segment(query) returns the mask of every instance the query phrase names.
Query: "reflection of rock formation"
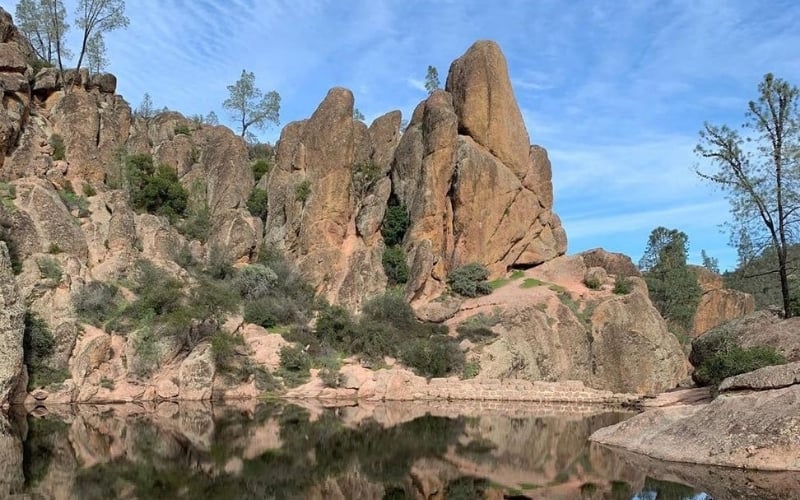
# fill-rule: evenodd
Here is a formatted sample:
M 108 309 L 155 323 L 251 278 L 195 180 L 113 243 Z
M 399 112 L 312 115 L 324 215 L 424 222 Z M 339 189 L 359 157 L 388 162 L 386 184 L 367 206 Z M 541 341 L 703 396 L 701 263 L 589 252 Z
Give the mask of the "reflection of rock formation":
M 466 405 L 451 407 L 440 403 L 380 405 L 307 410 L 296 406 L 212 407 L 167 403 L 145 407 L 135 405 L 59 407 L 60 416 L 31 417 L 27 441 L 23 447 L 16 437 L 6 444 L 0 464 L 5 472 L 4 492 L 30 494 L 51 498 L 147 498 L 158 497 L 237 498 L 241 497 L 379 499 L 391 494 L 413 499 L 442 498 L 445 491 L 484 491 L 493 499 L 517 490 L 533 498 L 585 498 L 580 495 L 590 490 L 593 498 L 629 498 L 645 485 L 645 476 L 681 483 L 718 494 L 714 498 L 738 498 L 731 493 L 744 488 L 744 477 L 753 478 L 752 489 L 762 498 L 790 498 L 786 493 L 799 486 L 798 478 L 666 465 L 651 461 L 640 462 L 602 446 L 589 446 L 585 438 L 595 430 L 626 416 L 596 410 L 579 415 L 555 406 L 513 405 Z M 449 418 L 430 416 L 427 412 L 453 416 Z M 23 448 L 26 456 L 23 480 Z
M 596 444 L 591 444 L 591 454 L 594 462 L 615 465 L 616 469 L 604 468 L 605 476 L 612 480 L 624 481 L 633 486 L 633 492 L 643 488 L 645 477 L 692 486 L 695 490 L 707 492 L 711 498 L 722 499 L 782 500 L 796 498 L 800 489 L 800 475 L 795 472 L 776 472 L 758 471 L 661 461 L 637 454 Z
M 25 482 L 23 472 L 23 449 L 18 430 L 13 426 L 11 421 L 4 415 L 0 414 L 0 497 L 5 498 L 11 497 L 14 494 L 21 493 Z

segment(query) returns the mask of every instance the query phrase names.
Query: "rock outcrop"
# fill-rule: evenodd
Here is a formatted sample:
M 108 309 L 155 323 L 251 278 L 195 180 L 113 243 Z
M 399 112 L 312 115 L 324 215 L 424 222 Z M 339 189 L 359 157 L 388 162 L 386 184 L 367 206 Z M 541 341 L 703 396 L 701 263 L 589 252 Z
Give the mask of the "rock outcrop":
M 480 362 L 481 369 L 478 377 L 553 381 L 560 380 L 581 380 L 592 388 L 631 393 L 655 393 L 673 388 L 688 377 L 688 365 L 678 340 L 668 331 L 665 323 L 649 300 L 644 280 L 634 277 L 628 278 L 632 284 L 631 293 L 619 295 L 613 293 L 615 276 L 607 274 L 606 280 L 594 291 L 584 284 L 586 269 L 582 256 L 560 257 L 527 271 L 521 276 L 496 290 L 490 295 L 465 301 L 457 314 L 445 323 L 454 329 L 482 316 L 495 319 L 492 329 L 497 338 L 468 352 Z
M 766 346 L 771 347 L 784 356 L 788 362 L 800 361 L 800 318 L 791 318 L 784 320 L 771 312 L 761 310 L 728 322 L 713 329 L 693 340 L 690 361 L 696 367 L 701 365 L 704 361 L 718 352 L 723 351 L 735 346 L 746 349 L 758 346 Z
M 781 389 L 740 395 L 719 397 L 709 404 L 649 410 L 622 423 L 599 430 L 590 438 L 594 441 L 620 447 L 658 459 L 680 462 L 766 470 L 800 471 L 800 384 Z
M 800 384 L 800 361 L 783 365 L 765 367 L 746 373 L 726 378 L 719 386 L 719 391 L 724 392 L 736 390 L 766 390 L 777 389 L 797 384 Z
M 697 278 L 701 288 L 702 294 L 694 316 L 692 334 L 698 336 L 718 326 L 751 313 L 755 311 L 755 298 L 751 295 L 737 290 L 725 289 L 722 277 L 700 266 L 690 266 Z
M 496 43 L 478 41 L 464 56 L 453 63 L 446 89 L 437 91 L 416 107 L 406 131 L 399 134 L 400 116 L 396 111 L 378 119 L 368 128 L 352 117 L 353 95 L 345 89 L 332 89 L 310 119 L 286 125 L 278 145 L 276 168 L 263 186 L 270 193 L 265 242 L 287 251 L 298 263 L 315 287 L 330 300 L 356 310 L 363 299 L 382 290 L 386 283 L 381 264 L 384 245 L 379 229 L 389 199 L 406 208 L 411 222 L 402 244 L 411 270 L 406 296 L 420 305 L 442 292 L 449 270 L 470 262 L 481 262 L 496 276 L 513 267 L 534 266 L 562 254 L 566 251 L 566 236 L 552 208 L 551 169 L 545 150 L 531 144 L 510 85 L 505 59 Z
M 353 117 L 353 95 L 348 89 L 337 88 L 331 90 L 309 120 L 289 124 L 283 129 L 277 149 L 276 165 L 265 186 L 270 194 L 265 236 L 267 244 L 285 251 L 297 264 L 318 292 L 332 301 L 357 310 L 363 300 L 384 290 L 386 281 L 381 262 L 384 245 L 378 229 L 384 213 L 379 207 L 385 207 L 389 194 L 385 170 L 387 157 L 398 135 L 400 116 L 396 112 L 377 120 L 371 130 Z
M 25 304 L 23 300 L 18 293 L 6 244 L 0 240 L 0 307 L 0 349 L 0 406 L 7 405 L 23 371 L 23 341 Z

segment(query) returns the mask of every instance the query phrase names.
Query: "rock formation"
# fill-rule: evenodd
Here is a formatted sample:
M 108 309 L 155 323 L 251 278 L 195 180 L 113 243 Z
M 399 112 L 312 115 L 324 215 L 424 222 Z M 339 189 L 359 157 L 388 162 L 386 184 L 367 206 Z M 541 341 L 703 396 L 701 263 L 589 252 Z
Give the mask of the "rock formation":
M 24 302 L 18 293 L 6 244 L 0 240 L 0 398 L 0 406 L 7 405 L 11 396 L 18 383 L 19 378 L 23 370 L 23 335 L 24 327 L 23 322 L 25 310 Z
M 620 447 L 659 459 L 686 463 L 709 464 L 750 469 L 800 471 L 800 384 L 782 389 L 718 398 L 709 404 L 650 410 L 621 423 L 598 431 L 590 438 L 597 442 Z
M 696 336 L 701 335 L 711 329 L 731 320 L 736 319 L 751 313 L 755 311 L 755 300 L 752 295 L 736 290 L 724 288 L 722 277 L 700 266 L 690 266 L 697 278 L 701 288 L 702 294 L 694 316 L 692 334 Z
M 565 253 L 567 239 L 557 216 L 552 211 L 552 190 L 550 166 L 545 150 L 531 144 L 512 91 L 504 57 L 496 43 L 478 42 L 453 64 L 445 91 L 437 91 L 416 107 L 406 131 L 399 133 L 400 115 L 395 111 L 376 120 L 369 129 L 352 117 L 353 95 L 345 89 L 332 89 L 310 119 L 285 126 L 277 150 L 277 167 L 264 185 L 270 194 L 265 241 L 292 254 L 317 289 L 332 301 L 357 309 L 362 300 L 386 287 L 380 258 L 384 247 L 379 228 L 389 197 L 408 208 L 410 225 L 403 244 L 411 271 L 406 297 L 421 304 L 441 293 L 449 270 L 472 261 L 486 265 L 495 276 L 515 267 L 530 267 Z M 378 168 L 366 184 L 358 168 L 371 164 Z M 310 190 L 307 199 L 299 200 L 298 191 L 303 184 Z
M 480 361 L 481 369 L 478 378 L 507 378 L 550 381 L 563 380 L 580 380 L 594 388 L 618 392 L 655 393 L 673 388 L 688 377 L 688 365 L 680 345 L 649 300 L 645 283 L 641 278 L 631 277 L 631 293 L 617 295 L 612 292 L 615 279 L 610 273 L 597 290 L 590 289 L 583 283 L 587 270 L 582 256 L 560 257 L 525 272 L 523 276 L 503 286 L 490 295 L 465 301 L 459 310 L 447 324 L 454 329 L 481 315 L 497 320 L 492 329 L 498 338 L 467 353 Z

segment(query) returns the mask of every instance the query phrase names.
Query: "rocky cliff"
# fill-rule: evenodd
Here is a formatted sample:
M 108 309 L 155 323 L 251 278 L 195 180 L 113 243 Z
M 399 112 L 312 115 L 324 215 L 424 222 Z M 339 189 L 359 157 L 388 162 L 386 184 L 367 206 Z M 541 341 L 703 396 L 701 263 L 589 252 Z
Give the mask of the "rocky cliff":
M 498 379 L 549 381 L 579 380 L 598 390 L 650 393 L 673 387 L 686 376 L 686 364 L 677 343 L 653 308 L 629 258 L 599 251 L 576 258 L 564 258 L 567 237 L 553 208 L 552 171 L 545 149 L 532 145 L 512 90 L 505 58 L 496 43 L 480 40 L 451 65 L 445 89 L 435 91 L 417 106 L 403 131 L 400 111 L 388 112 L 368 126 L 353 117 L 353 95 L 348 89 L 332 88 L 310 118 L 284 126 L 269 173 L 255 180 L 246 143 L 225 127 L 207 125 L 174 112 L 138 117 L 116 90 L 114 75 L 71 74 L 69 89 L 51 67 L 34 72 L 29 47 L 4 12 L 0 12 L 0 79 L 3 95 L 0 117 L 0 213 L 4 238 L 13 246 L 16 276 L 3 267 L 3 301 L 23 305 L 49 329 L 43 369 L 59 381 L 31 380 L 29 401 L 119 401 L 254 396 L 264 389 L 263 379 L 278 368 L 278 352 L 287 342 L 278 335 L 242 321 L 242 309 L 213 301 L 226 299 L 224 293 L 213 294 L 213 280 L 226 281 L 242 269 L 259 269 L 269 286 L 299 279 L 287 269 L 296 266 L 317 296 L 356 312 L 391 284 L 383 268 L 387 245 L 392 245 L 409 269 L 403 292 L 420 318 L 447 324 L 453 336 L 461 323 L 480 313 L 493 319 L 491 343 L 460 346 L 483 373 L 476 386 Z M 136 283 L 141 261 L 155 267 L 159 282 L 182 310 L 164 310 L 168 297 L 138 313 L 135 325 L 87 319 L 75 306 L 79 296 L 97 310 L 111 301 L 118 309 L 143 297 Z M 452 270 L 476 261 L 501 282 L 525 277 L 480 301 L 464 301 L 448 292 L 446 281 Z M 186 211 L 179 214 L 162 211 L 169 198 L 148 207 L 136 206 L 132 185 L 144 176 L 174 178 L 186 192 Z M 3 311 L 4 345 L 19 345 L 21 312 L 8 305 Z M 407 227 L 390 242 L 383 230 L 390 210 L 408 218 Z M 266 216 L 252 214 L 246 207 L 257 187 L 267 198 Z M 5 366 L 4 399 L 18 378 L 21 365 L 16 360 Z M 633 276 L 631 291 L 612 293 L 614 276 Z M 276 251 L 289 261 L 266 269 L 257 259 Z M 189 307 L 199 302 L 206 305 L 209 317 L 184 317 Z M 218 354 L 222 348 L 237 361 L 222 374 Z M 296 297 L 283 296 L 274 313 L 292 309 Z M 236 345 L 211 346 L 212 332 Z M 583 283 L 590 273 L 602 289 L 590 291 Z M 21 353 L 9 346 L 8 355 L 17 360 Z M 311 317 L 298 319 L 303 333 Z
M 285 250 L 298 262 L 317 290 L 330 300 L 357 309 L 360 302 L 384 289 L 386 281 L 381 262 L 384 244 L 379 230 L 389 199 L 406 207 L 411 222 L 402 244 L 412 273 L 406 287 L 406 298 L 422 304 L 443 292 L 448 271 L 473 261 L 486 265 L 495 277 L 514 267 L 532 267 L 566 252 L 566 235 L 553 208 L 551 168 L 544 148 L 532 146 L 511 88 L 505 59 L 495 42 L 479 41 L 452 65 L 445 90 L 437 90 L 417 106 L 406 129 L 400 132 L 400 112 L 392 112 L 379 118 L 369 127 L 353 118 L 353 95 L 346 89 L 332 89 L 310 119 L 289 124 L 283 130 L 277 151 L 277 167 L 271 176 L 260 183 L 270 194 L 265 241 Z M 307 198 L 299 199 L 296 191 L 303 183 L 311 189 Z

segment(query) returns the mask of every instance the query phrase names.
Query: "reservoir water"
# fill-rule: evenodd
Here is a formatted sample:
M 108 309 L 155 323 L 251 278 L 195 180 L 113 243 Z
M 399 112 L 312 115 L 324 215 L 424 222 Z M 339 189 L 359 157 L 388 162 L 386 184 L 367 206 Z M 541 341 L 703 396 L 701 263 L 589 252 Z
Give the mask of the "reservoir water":
M 527 406 L 510 403 L 366 404 L 326 409 L 311 402 L 272 402 L 227 406 L 181 403 L 64 406 L 8 415 L 0 437 L 0 498 L 89 499 L 409 499 L 673 499 L 800 498 L 797 474 L 772 474 L 664 463 L 589 443 L 587 437 L 595 430 L 630 417 L 631 413 L 591 407 Z

